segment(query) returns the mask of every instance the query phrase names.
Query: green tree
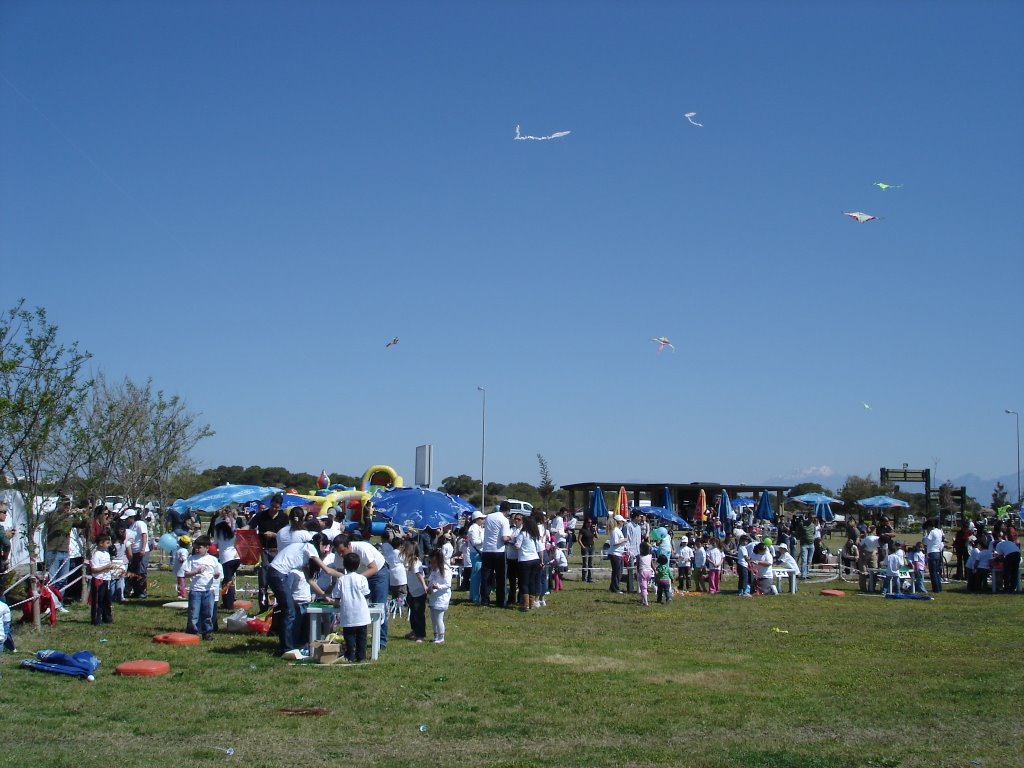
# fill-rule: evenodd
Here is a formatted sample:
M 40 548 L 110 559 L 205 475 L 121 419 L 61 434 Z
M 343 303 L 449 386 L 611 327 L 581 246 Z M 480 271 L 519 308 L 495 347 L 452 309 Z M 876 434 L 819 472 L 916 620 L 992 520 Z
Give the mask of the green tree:
M 808 493 L 819 493 L 834 497 L 833 491 L 817 483 L 808 482 L 798 484 L 789 489 L 788 496 L 796 496 Z
M 992 497 L 991 506 L 993 510 L 997 510 L 1001 507 L 1007 504 L 1007 492 L 1003 484 L 997 481 L 997 482 L 992 492 Z
M 450 476 L 443 479 L 440 488 L 444 492 L 453 495 L 458 495 L 468 499 L 470 495 L 475 493 L 479 499 L 480 482 L 475 480 L 468 475 L 464 474 L 457 476 Z
M 44 495 L 65 488 L 78 467 L 75 461 L 82 453 L 75 444 L 81 437 L 74 417 L 85 401 L 92 382 L 82 377 L 82 368 L 90 356 L 79 350 L 77 342 L 66 346 L 58 340 L 58 327 L 48 321 L 45 309 L 26 310 L 23 299 L 0 319 L 0 472 L 14 476 L 14 485 L 25 501 L 27 524 L 21 534 L 27 538 L 32 573 L 38 556 L 34 533 L 44 525 Z M 36 592 L 34 616 L 38 630 L 40 611 Z
M 555 491 L 555 486 L 552 481 L 547 463 L 542 454 L 538 453 L 537 457 L 539 465 L 540 483 L 537 488 L 537 492 L 541 499 L 543 508 L 548 511 L 551 498 Z

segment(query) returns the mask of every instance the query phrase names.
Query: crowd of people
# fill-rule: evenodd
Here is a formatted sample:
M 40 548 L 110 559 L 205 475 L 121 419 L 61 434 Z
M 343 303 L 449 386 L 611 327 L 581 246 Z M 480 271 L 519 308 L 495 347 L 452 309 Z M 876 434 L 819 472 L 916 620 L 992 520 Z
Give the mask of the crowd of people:
M 240 530 L 252 530 L 261 542 L 260 562 L 256 566 L 259 612 L 274 616 L 279 655 L 309 652 L 307 608 L 315 599 L 335 608 L 332 629 L 339 629 L 349 661 L 365 660 L 371 605 L 395 601 L 409 610 L 408 641 L 426 642 L 428 607 L 433 644 L 446 642 L 445 616 L 454 590 L 467 591 L 470 604 L 531 611 L 546 606 L 552 592 L 559 592 L 575 546 L 580 550 L 579 582 L 592 583 L 600 561 L 608 560 L 610 593 L 635 593 L 645 607 L 653 590 L 657 603 L 668 604 L 679 592 L 721 593 L 723 575 L 736 573 L 738 596 L 774 595 L 777 568 L 808 579 L 812 565 L 831 561 L 820 522 L 799 513 L 779 520 L 770 530 L 760 530 L 757 520 L 736 521 L 727 533 L 719 528 L 674 533 L 647 518 L 643 510 L 609 516 L 603 549 L 598 550 L 598 522 L 561 509 L 558 513 L 512 509 L 507 500 L 489 514 L 477 511 L 453 529 L 404 532 L 388 525 L 378 547 L 345 527 L 345 513 L 337 507 L 320 516 L 301 506 L 284 510 L 280 493 L 254 509 L 230 503 L 213 514 L 204 533 L 197 514 L 175 511 L 166 521 L 179 546 L 169 555 L 179 597 L 188 601 L 187 631 L 209 641 L 217 629 L 217 612 L 235 610 L 235 581 L 241 562 L 236 539 Z M 49 584 L 65 602 L 88 593 L 93 624 L 113 623 L 113 605 L 148 596 L 147 573 L 153 543 L 147 517 L 131 506 L 114 512 L 101 503 L 88 511 L 62 498 L 47 519 L 45 557 Z M 937 521 L 927 522 L 920 542 L 900 542 L 892 523 L 884 514 L 876 521 L 847 519 L 845 544 L 834 559 L 847 575 L 856 572 L 863 591 L 881 580 L 883 592 L 901 592 L 903 579 L 911 578 L 914 593 L 942 592 L 947 540 Z M 957 579 L 965 579 L 969 591 L 984 590 L 991 577 L 1004 592 L 1020 591 L 1020 553 L 1014 521 L 996 521 L 990 526 L 965 520 L 952 542 Z M 4 572 L 11 545 L 4 504 L 0 504 L 0 571 Z M 9 606 L 0 601 L 0 640 L 14 649 Z M 379 648 L 388 645 L 388 613 L 383 614 Z

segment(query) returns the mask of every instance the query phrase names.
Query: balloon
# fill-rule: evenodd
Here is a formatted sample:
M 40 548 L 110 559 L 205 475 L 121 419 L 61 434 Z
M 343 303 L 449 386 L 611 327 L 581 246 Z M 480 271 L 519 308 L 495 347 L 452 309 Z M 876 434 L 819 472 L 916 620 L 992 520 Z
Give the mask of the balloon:
M 158 541 L 158 547 L 165 552 L 172 553 L 177 550 L 178 546 L 177 539 L 174 534 L 169 532 L 163 534 Z
M 322 470 L 318 478 L 318 488 L 323 489 L 327 489 L 330 485 L 330 477 L 326 474 L 325 470 Z

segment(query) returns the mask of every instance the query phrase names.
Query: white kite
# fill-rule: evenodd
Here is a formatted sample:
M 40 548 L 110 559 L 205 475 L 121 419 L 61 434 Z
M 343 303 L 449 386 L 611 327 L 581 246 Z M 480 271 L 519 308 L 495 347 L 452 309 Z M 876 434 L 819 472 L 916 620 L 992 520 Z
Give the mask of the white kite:
M 703 127 L 703 124 L 694 120 L 693 117 L 695 117 L 697 113 L 695 112 L 685 113 L 685 116 L 692 125 L 699 127 Z
M 538 136 L 526 135 L 521 135 L 519 125 L 516 125 L 514 140 L 547 140 L 559 138 L 569 135 L 572 131 L 562 131 L 556 132 L 550 135 L 537 137 Z
M 675 348 L 671 341 L 665 336 L 659 337 L 652 337 L 650 340 L 657 343 L 659 345 L 657 351 L 659 353 L 667 347 L 671 349 L 675 353 Z
M 878 220 L 880 218 L 863 212 L 855 211 L 853 212 L 843 212 L 843 214 L 855 220 L 859 223 L 865 223 L 871 221 Z
M 901 184 L 897 184 L 895 185 L 882 182 L 876 182 L 872 185 L 879 187 L 883 191 L 891 188 L 896 189 L 902 188 L 904 186 Z

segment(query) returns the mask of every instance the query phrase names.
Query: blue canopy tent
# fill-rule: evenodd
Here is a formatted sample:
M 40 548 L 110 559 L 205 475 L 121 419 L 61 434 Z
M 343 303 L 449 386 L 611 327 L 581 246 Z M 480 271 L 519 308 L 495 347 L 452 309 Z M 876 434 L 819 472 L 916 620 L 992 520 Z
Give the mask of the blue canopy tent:
M 730 505 L 733 510 L 745 508 L 752 508 L 757 506 L 752 498 L 742 497 L 738 497 L 730 501 Z
M 226 484 L 202 492 L 186 499 L 179 499 L 169 506 L 176 511 L 183 512 L 189 509 L 204 511 L 216 511 L 232 503 L 244 503 L 266 499 L 276 493 L 283 492 L 277 487 L 263 487 L 251 485 L 238 485 Z
M 683 518 L 671 510 L 663 507 L 640 507 L 633 510 L 648 515 L 653 516 L 663 521 L 672 523 L 685 530 L 691 530 L 692 526 Z
M 753 517 L 757 520 L 774 520 L 774 513 L 768 491 L 763 491 L 759 497 L 757 506 Z
M 602 490 L 599 486 L 594 488 L 591 494 L 590 502 L 586 518 L 597 522 L 600 518 L 608 516 L 608 510 Z

